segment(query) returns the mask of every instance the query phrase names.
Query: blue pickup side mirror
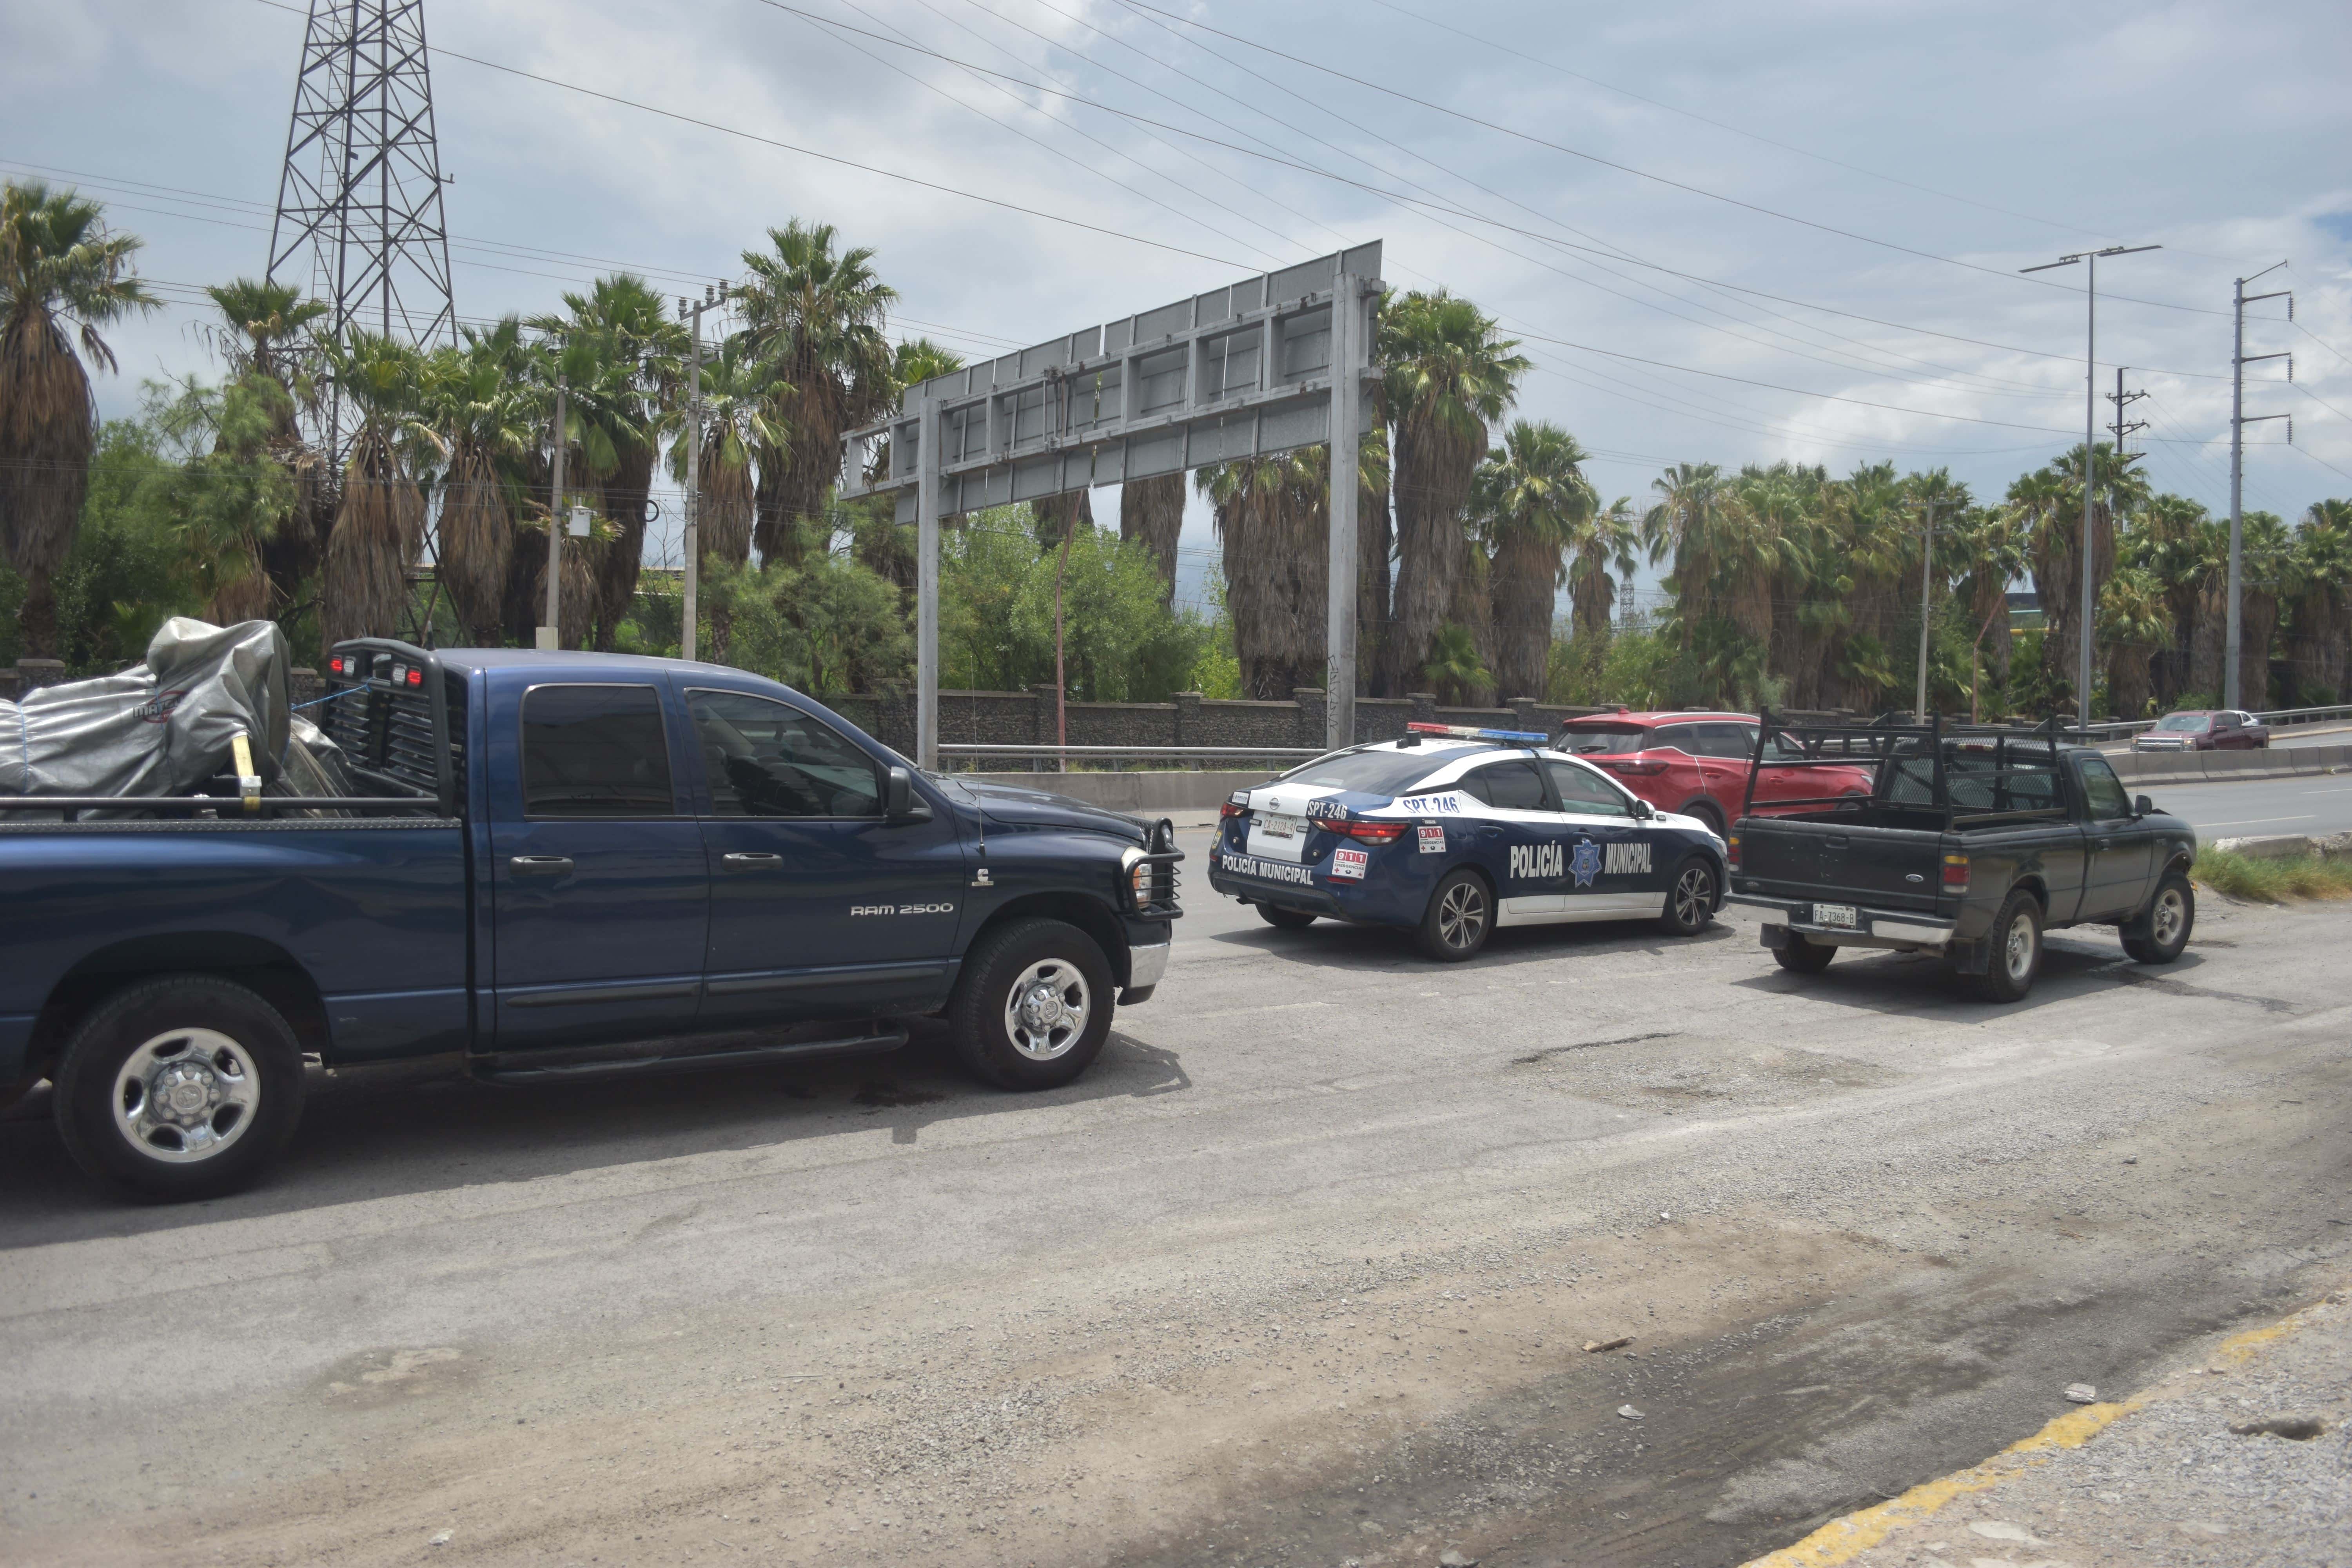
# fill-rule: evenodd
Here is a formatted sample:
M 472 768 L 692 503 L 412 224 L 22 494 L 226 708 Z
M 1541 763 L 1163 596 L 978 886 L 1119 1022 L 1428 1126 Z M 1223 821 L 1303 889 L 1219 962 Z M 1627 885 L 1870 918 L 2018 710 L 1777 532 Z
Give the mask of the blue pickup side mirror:
M 887 820 L 897 821 L 928 818 L 931 814 L 929 805 L 913 790 L 910 773 L 906 767 L 895 765 L 888 768 L 884 793 L 884 815 Z

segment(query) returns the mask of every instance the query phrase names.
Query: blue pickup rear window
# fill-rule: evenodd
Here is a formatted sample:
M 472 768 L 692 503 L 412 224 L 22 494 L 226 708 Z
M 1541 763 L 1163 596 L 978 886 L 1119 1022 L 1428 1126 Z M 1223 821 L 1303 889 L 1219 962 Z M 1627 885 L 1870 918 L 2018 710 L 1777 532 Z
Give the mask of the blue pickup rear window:
M 522 771 L 526 815 L 535 817 L 672 816 L 677 814 L 658 697 L 649 686 L 575 684 L 540 686 L 526 693 L 522 708 Z

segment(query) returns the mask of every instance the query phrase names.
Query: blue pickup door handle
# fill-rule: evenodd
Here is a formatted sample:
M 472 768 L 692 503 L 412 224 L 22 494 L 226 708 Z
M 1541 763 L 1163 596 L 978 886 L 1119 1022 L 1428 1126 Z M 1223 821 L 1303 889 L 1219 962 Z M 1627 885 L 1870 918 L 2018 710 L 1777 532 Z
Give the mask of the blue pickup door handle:
M 782 855 L 776 853 L 746 852 L 738 851 L 724 853 L 720 859 L 725 869 L 731 872 L 741 872 L 781 869 L 783 862 Z
M 574 869 L 574 862 L 571 858 L 556 856 L 519 855 L 510 858 L 510 865 L 517 876 L 552 876 L 567 874 Z

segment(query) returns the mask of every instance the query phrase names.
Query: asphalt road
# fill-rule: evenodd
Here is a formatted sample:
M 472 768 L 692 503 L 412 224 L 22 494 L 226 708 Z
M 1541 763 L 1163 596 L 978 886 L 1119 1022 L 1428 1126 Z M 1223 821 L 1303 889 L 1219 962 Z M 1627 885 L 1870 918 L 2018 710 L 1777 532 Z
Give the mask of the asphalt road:
M 1634 925 L 1505 932 L 1472 964 L 1432 967 L 1391 933 L 1325 927 L 1280 933 L 1207 893 L 1197 858 L 1171 973 L 1077 1086 L 1029 1098 L 973 1088 L 935 1039 L 866 1063 L 523 1090 L 404 1077 L 322 1079 L 292 1157 L 264 1187 L 200 1206 L 128 1208 L 95 1195 L 72 1171 L 35 1099 L 0 1123 L 0 1311 L 11 1372 L 0 1395 L 0 1560 L 14 1563 L 1429 1563 L 1449 1547 L 1491 1564 L 1732 1564 L 1843 1511 L 1985 1457 L 2062 1413 L 2066 1384 L 2124 1388 L 2195 1335 L 2287 1310 L 2346 1256 L 2352 1167 L 2352 993 L 2338 910 L 2207 907 L 2184 960 L 2159 972 L 2123 963 L 2110 932 L 2060 933 L 2030 1003 L 1995 1011 L 1965 998 L 1926 960 L 1847 957 L 1811 980 L 1780 973 L 1739 918 L 1682 942 Z
M 2352 773 L 2252 780 L 2218 784 L 2184 784 L 2139 783 L 2126 786 L 2136 793 L 2147 793 L 2160 808 L 2179 815 L 2196 827 L 2201 841 L 2216 837 L 2279 835 L 2322 835 L 2352 831 Z

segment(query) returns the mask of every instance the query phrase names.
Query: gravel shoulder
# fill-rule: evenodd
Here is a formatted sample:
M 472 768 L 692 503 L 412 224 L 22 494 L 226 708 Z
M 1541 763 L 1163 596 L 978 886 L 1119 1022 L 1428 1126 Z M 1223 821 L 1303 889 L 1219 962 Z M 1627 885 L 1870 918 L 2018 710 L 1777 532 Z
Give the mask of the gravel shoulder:
M 1753 1560 L 1749 1568 L 2344 1568 L 2352 1555 L 2352 1291 L 2338 1286 L 2316 1303 L 2269 1325 L 2201 1340 L 2172 1355 L 2162 1379 L 2123 1400 L 2089 1403 L 1976 1467 L 1921 1485 L 1887 1503 L 1832 1521 L 1789 1547 Z

